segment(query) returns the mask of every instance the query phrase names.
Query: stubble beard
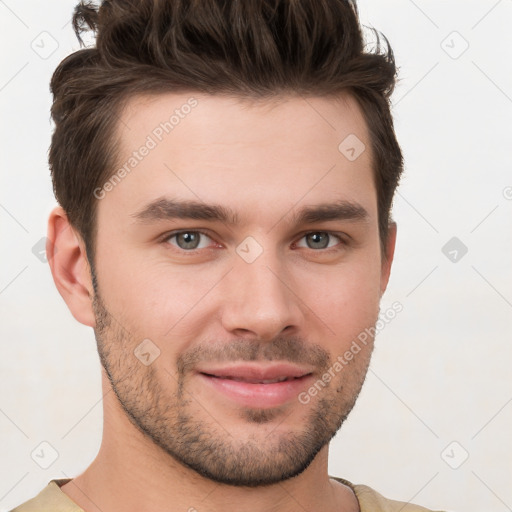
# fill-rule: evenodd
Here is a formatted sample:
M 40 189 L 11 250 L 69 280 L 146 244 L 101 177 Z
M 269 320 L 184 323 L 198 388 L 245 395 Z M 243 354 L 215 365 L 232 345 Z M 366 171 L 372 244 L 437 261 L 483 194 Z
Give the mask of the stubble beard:
M 366 376 L 373 348 L 371 343 L 353 359 L 358 363 L 342 370 L 350 379 L 337 380 L 335 388 L 332 382 L 323 389 L 306 406 L 298 402 L 292 406 L 291 413 L 298 407 L 309 407 L 301 429 L 293 432 L 280 430 L 279 425 L 289 413 L 279 408 L 268 409 L 242 408 L 238 412 L 253 432 L 258 424 L 263 428 L 276 423 L 276 428 L 268 428 L 265 435 L 250 435 L 241 440 L 232 435 L 225 419 L 212 411 L 205 412 L 204 408 L 186 388 L 191 367 L 197 362 L 215 358 L 219 361 L 236 360 L 255 361 L 276 360 L 314 364 L 320 377 L 332 364 L 329 354 L 318 345 L 305 344 L 300 338 L 281 338 L 262 344 L 245 340 L 231 344 L 223 350 L 209 353 L 205 347 L 179 356 L 175 377 L 164 369 L 158 373 L 156 363 L 146 367 L 132 353 L 138 342 L 111 317 L 97 291 L 92 302 L 96 318 L 95 333 L 100 360 L 120 405 L 133 425 L 151 441 L 176 461 L 206 478 L 221 484 L 252 487 L 268 486 L 299 475 L 311 464 L 317 454 L 335 435 L 354 406 Z M 164 380 L 170 383 L 168 389 L 161 384 Z

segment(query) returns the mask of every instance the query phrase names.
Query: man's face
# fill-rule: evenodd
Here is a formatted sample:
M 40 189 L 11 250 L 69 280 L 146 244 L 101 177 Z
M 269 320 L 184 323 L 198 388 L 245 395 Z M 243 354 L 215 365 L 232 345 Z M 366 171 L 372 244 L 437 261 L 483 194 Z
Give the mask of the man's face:
M 332 438 L 352 408 L 364 380 L 373 346 L 370 339 L 350 361 L 335 365 L 362 331 L 376 324 L 380 299 L 389 273 L 380 252 L 376 192 L 372 175 L 367 129 L 356 102 L 349 97 L 339 101 L 316 98 L 281 98 L 281 102 L 248 105 L 231 98 L 202 95 L 171 94 L 131 100 L 119 125 L 119 168 L 126 164 L 125 170 L 98 202 L 98 230 L 95 261 L 98 286 L 95 298 L 96 334 L 100 355 L 124 415 L 166 453 L 209 479 L 233 485 L 267 485 L 301 473 Z M 354 152 L 339 143 L 357 137 L 368 148 L 354 160 Z M 172 128 L 165 124 L 177 108 L 181 115 L 174 118 Z M 182 108 L 192 96 L 198 101 L 193 108 Z

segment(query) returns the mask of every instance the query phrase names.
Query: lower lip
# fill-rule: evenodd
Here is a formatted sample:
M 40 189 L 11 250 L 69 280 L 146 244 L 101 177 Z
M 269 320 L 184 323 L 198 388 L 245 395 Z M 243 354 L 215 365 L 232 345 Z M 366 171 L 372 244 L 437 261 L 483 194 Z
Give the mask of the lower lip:
M 282 405 L 292 400 L 298 400 L 298 396 L 309 384 L 312 379 L 312 375 L 307 375 L 296 379 L 280 382 L 266 384 L 258 383 L 252 383 L 223 378 L 215 377 L 200 373 L 199 376 L 204 383 L 241 405 L 249 407 L 262 408 L 270 408 Z

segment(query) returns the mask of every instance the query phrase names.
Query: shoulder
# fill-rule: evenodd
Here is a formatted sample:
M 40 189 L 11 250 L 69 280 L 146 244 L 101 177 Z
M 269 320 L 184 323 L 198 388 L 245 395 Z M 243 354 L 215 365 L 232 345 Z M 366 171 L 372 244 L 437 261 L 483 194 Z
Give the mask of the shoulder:
M 51 480 L 46 487 L 39 492 L 36 496 L 23 503 L 10 512 L 85 512 L 72 501 L 59 487 L 70 480 L 68 479 L 57 479 L 55 480 Z
M 354 485 L 354 491 L 360 503 L 361 512 L 433 512 L 435 512 L 422 506 L 406 502 L 391 500 L 386 498 L 371 488 L 365 485 Z
M 369 486 L 358 484 L 353 484 L 343 479 L 336 477 L 330 477 L 341 482 L 351 488 L 355 494 L 359 502 L 360 512 L 436 512 L 424 507 L 407 502 L 391 500 L 386 498 Z

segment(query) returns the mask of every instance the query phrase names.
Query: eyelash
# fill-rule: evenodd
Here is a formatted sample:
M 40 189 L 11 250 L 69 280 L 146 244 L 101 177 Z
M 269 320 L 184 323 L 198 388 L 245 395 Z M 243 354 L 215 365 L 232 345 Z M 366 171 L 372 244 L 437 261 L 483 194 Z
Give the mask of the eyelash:
M 314 252 L 321 253 L 328 253 L 339 250 L 339 246 L 344 246 L 348 245 L 348 241 L 340 234 L 331 231 L 314 230 L 303 233 L 298 240 L 301 240 L 305 237 L 311 234 L 325 233 L 332 237 L 336 237 L 339 241 L 339 243 L 332 247 L 321 249 L 312 249 L 305 247 L 301 247 L 304 249 L 309 249 Z M 215 241 L 208 233 L 199 229 L 194 230 L 190 229 L 186 230 L 180 230 L 169 233 L 164 236 L 161 241 L 169 245 L 169 241 L 180 234 L 185 233 L 199 233 L 214 241 Z M 195 254 L 199 251 L 207 249 L 205 248 L 188 250 L 179 248 L 178 246 L 173 246 L 174 249 L 183 253 Z

